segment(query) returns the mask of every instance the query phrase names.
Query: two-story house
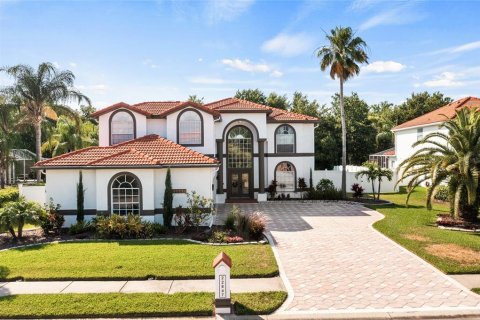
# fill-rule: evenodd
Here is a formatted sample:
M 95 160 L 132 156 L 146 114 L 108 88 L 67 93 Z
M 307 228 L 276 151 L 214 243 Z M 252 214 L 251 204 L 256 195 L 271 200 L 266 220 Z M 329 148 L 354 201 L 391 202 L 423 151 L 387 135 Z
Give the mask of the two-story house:
M 391 129 L 395 137 L 395 147 L 375 154 L 370 155 L 369 160 L 378 162 L 380 166 L 394 170 L 398 169 L 398 166 L 420 148 L 421 146 L 413 147 L 414 143 L 422 139 L 427 135 L 434 132 L 440 132 L 448 135 L 448 130 L 441 126 L 444 122 L 455 117 L 457 110 L 464 108 L 480 108 L 480 99 L 475 97 L 466 97 L 448 104 L 421 116 L 401 124 Z
M 136 212 L 152 221 L 161 221 L 167 168 L 171 170 L 172 185 L 174 190 L 174 206 L 186 206 L 186 194 L 193 191 L 218 203 L 241 201 L 267 201 L 267 187 L 274 179 L 277 183 L 277 192 L 298 196 L 298 178 L 304 178 L 308 181 L 310 170 L 314 168 L 314 126 L 319 120 L 315 118 L 234 98 L 229 98 L 202 105 L 191 102 L 145 102 L 131 105 L 122 102 L 99 110 L 92 114 L 99 120 L 99 146 L 79 150 L 37 163 L 35 167 L 46 171 L 46 196 L 59 204 L 68 224 L 74 222 L 76 211 L 76 192 L 80 170 L 86 195 L 84 203 L 87 219 L 99 214 Z

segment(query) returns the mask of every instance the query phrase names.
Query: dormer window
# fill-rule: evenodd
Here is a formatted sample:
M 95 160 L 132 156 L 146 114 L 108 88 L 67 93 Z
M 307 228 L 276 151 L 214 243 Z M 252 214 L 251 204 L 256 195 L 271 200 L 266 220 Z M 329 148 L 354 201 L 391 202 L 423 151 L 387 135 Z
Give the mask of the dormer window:
M 275 136 L 275 144 L 277 153 L 295 153 L 295 141 L 296 143 L 295 130 L 289 125 L 285 124 L 280 126 L 276 129 Z
M 135 119 L 132 113 L 128 111 L 124 110 L 120 110 L 112 114 L 110 118 L 110 145 L 116 144 L 130 140 L 135 139 Z
M 190 146 L 199 146 L 203 145 L 203 120 L 201 115 L 197 110 L 188 109 L 180 113 L 178 117 L 177 130 L 178 134 L 177 139 L 178 143 L 183 145 Z

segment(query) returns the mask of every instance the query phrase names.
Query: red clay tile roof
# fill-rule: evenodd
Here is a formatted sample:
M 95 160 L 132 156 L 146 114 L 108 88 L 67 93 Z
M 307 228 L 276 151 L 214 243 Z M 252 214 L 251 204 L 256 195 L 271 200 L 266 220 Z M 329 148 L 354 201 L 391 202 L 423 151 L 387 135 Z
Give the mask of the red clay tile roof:
M 398 130 L 418 126 L 436 123 L 443 122 L 449 119 L 453 119 L 456 115 L 456 111 L 460 109 L 465 107 L 472 108 L 480 108 L 480 99 L 475 97 L 466 97 L 448 104 L 433 111 L 399 125 L 393 128 L 392 130 Z
M 120 108 L 124 108 L 136 112 L 140 113 L 148 117 L 164 117 L 169 114 L 186 107 L 191 106 L 198 109 L 212 114 L 218 117 L 223 112 L 256 112 L 267 113 L 269 122 L 293 122 L 298 121 L 302 122 L 306 121 L 317 122 L 318 118 L 304 115 L 279 109 L 259 104 L 236 98 L 229 98 L 213 102 L 203 105 L 191 102 L 172 101 L 160 102 L 144 102 L 131 105 L 121 102 L 97 111 L 92 114 L 93 117 L 98 117 L 101 115 Z
M 269 121 L 276 121 L 280 122 L 287 121 L 310 121 L 314 122 L 318 121 L 318 118 L 309 116 L 287 111 L 280 109 L 267 106 L 236 98 L 228 98 L 225 99 L 206 104 L 205 103 L 205 107 L 210 108 L 219 112 L 263 112 L 267 113 Z
M 143 137 L 115 145 L 106 147 L 91 147 L 75 151 L 42 161 L 36 163 L 34 167 L 41 168 L 64 167 L 72 167 L 85 166 L 89 167 L 130 166 L 184 166 L 186 167 L 200 165 L 217 165 L 217 160 L 158 136 L 159 135 L 148 135 Z
M 219 116 L 218 112 L 211 109 L 205 107 L 197 103 L 192 102 L 170 101 L 161 101 L 155 102 L 143 102 L 131 105 L 121 102 L 105 108 L 99 110 L 91 114 L 94 117 L 98 117 L 101 115 L 120 108 L 124 108 L 144 115 L 148 117 L 164 117 L 169 114 L 186 107 L 191 106 L 193 107 L 214 115 L 215 116 Z
M 396 152 L 395 154 L 395 148 L 389 148 L 391 149 L 384 150 L 374 154 L 369 155 L 371 156 L 395 156 Z

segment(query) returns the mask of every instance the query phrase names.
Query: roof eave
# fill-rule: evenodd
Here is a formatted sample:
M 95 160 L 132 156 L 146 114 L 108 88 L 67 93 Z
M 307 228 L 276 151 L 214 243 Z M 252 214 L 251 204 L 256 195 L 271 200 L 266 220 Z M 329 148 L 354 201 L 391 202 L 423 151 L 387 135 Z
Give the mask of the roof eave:
M 148 169 L 176 168 L 188 168 L 211 167 L 217 167 L 221 164 L 217 163 L 210 164 L 172 164 L 150 165 L 97 165 L 99 166 L 91 165 L 80 165 L 58 166 L 32 166 L 32 169 L 40 169 L 44 170 L 55 169 L 123 169 L 127 168 Z
M 397 126 L 391 129 L 392 132 L 395 132 L 404 130 L 417 128 L 422 127 L 437 125 L 440 125 L 444 123 L 446 121 L 438 121 L 436 122 L 428 123 L 417 125 L 409 126 L 405 127 Z

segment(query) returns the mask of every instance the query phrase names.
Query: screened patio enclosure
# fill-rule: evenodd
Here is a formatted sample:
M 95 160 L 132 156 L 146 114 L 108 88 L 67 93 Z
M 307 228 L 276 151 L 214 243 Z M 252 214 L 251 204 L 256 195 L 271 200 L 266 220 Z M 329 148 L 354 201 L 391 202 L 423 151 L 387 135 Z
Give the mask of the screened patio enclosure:
M 10 155 L 11 160 L 7 172 L 7 178 L 6 180 L 7 184 L 15 184 L 19 182 L 23 182 L 31 180 L 36 180 L 35 171 L 30 168 L 35 164 L 36 160 L 36 154 L 26 149 L 12 149 Z

